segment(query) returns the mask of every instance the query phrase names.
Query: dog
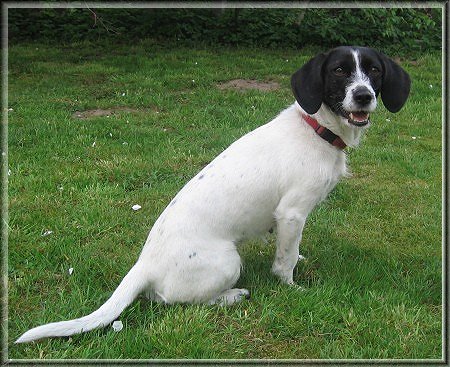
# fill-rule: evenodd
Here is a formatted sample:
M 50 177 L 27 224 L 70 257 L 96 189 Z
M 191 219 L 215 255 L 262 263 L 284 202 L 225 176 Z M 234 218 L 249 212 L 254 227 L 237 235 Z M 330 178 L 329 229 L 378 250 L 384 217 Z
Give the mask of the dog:
M 342 46 L 316 56 L 292 75 L 291 84 L 296 101 L 271 121 L 238 139 L 186 184 L 165 209 L 153 225 L 139 258 L 111 296 L 99 309 L 88 315 L 74 320 L 51 323 L 34 328 L 23 334 L 15 343 L 28 342 L 46 337 L 68 336 L 108 325 L 139 295 L 144 293 L 152 300 L 167 303 L 201 303 L 230 305 L 249 297 L 249 290 L 233 288 L 240 275 L 242 261 L 235 247 L 244 240 L 262 235 L 275 227 L 277 233 L 276 252 L 272 270 L 284 283 L 294 285 L 293 272 L 299 258 L 299 248 L 306 219 L 313 208 L 327 196 L 341 178 L 347 174 L 345 146 L 355 147 L 370 124 L 370 115 L 376 108 L 379 93 L 385 107 L 392 113 L 398 112 L 407 101 L 411 83 L 409 75 L 395 62 L 383 54 L 370 48 Z

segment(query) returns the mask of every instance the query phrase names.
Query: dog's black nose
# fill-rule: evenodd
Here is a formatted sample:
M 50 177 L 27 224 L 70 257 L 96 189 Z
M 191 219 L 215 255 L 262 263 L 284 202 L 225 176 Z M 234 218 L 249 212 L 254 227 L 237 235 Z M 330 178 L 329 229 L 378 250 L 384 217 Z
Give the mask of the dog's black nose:
M 368 88 L 364 87 L 358 87 L 360 88 L 356 88 L 353 92 L 353 95 L 354 101 L 360 105 L 360 106 L 364 106 L 368 104 L 372 101 L 373 97 L 372 93 L 370 92 Z

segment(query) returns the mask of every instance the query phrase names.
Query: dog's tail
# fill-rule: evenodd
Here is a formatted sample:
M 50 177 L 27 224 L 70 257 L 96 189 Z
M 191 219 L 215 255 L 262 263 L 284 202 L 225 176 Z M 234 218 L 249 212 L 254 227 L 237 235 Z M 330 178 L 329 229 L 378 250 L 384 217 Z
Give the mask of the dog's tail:
M 117 318 L 120 314 L 148 285 L 148 278 L 146 275 L 146 270 L 142 263 L 138 261 L 131 269 L 108 300 L 98 309 L 92 313 L 86 316 L 77 319 L 46 324 L 29 330 L 22 335 L 15 343 L 23 343 L 47 337 L 58 337 L 71 335 L 89 331 L 98 328 L 106 326 Z

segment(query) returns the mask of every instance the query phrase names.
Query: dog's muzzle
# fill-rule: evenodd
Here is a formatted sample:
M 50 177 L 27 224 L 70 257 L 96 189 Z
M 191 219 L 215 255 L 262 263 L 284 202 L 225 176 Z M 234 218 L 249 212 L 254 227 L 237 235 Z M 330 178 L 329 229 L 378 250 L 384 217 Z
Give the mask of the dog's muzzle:
M 370 121 L 370 110 L 374 109 L 371 105 L 375 98 L 372 92 L 365 86 L 357 87 L 353 92 L 353 98 L 354 104 L 357 108 L 353 111 L 348 111 L 346 116 L 349 123 L 355 126 L 361 127 L 367 125 Z

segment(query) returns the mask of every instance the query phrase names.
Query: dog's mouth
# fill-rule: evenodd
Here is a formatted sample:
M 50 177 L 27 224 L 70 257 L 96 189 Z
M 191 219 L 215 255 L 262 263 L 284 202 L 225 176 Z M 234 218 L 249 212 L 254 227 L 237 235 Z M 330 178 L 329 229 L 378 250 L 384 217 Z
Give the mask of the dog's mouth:
M 345 117 L 346 117 L 349 123 L 355 126 L 360 127 L 367 125 L 370 121 L 370 116 L 369 112 L 363 111 L 355 111 L 351 112 L 347 112 Z

